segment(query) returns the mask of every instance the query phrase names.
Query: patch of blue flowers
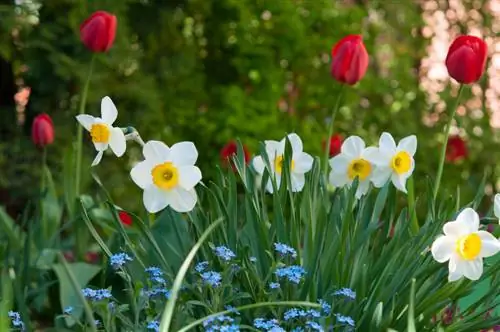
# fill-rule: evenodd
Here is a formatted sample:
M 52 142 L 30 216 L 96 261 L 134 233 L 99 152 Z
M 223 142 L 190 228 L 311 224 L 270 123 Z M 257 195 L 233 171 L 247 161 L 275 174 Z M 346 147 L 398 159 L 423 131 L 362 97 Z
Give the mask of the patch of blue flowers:
M 296 265 L 291 265 L 293 266 L 289 266 L 281 267 L 276 269 L 275 274 L 278 278 L 283 278 L 295 284 L 299 284 L 303 277 L 305 276 L 306 272 L 304 268 L 300 266 Z
M 110 258 L 110 264 L 114 270 L 117 270 L 121 268 L 127 263 L 132 261 L 132 258 L 127 254 L 122 252 L 122 253 L 113 254 Z

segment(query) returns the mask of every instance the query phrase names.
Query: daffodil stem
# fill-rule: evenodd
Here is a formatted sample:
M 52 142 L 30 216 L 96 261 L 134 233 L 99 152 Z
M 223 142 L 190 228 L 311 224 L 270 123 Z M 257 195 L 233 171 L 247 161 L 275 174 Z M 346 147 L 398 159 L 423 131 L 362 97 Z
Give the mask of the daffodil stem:
M 441 152 L 440 159 L 437 172 L 433 196 L 433 200 L 435 203 L 438 194 L 444 165 L 449 135 L 451 126 L 460 102 L 460 98 L 465 86 L 461 84 L 455 102 L 454 107 L 453 107 L 447 124 L 445 128 L 445 139 L 442 146 Z
M 417 234 L 419 231 L 419 223 L 417 217 L 415 203 L 414 187 L 414 183 L 413 176 L 411 176 L 408 180 L 408 212 L 410 216 L 411 224 L 410 222 L 410 227 L 413 233 L 413 234 Z
M 331 137 L 333 133 L 334 123 L 337 114 L 340 107 L 340 101 L 341 101 L 344 89 L 345 84 L 342 84 L 338 93 L 337 97 L 331 116 L 326 144 L 325 159 L 324 166 L 324 170 L 326 178 L 328 178 L 328 165 L 329 157 L 331 142 Z
M 82 126 L 78 124 L 77 130 L 76 153 L 76 160 L 75 191 L 75 198 L 78 198 L 80 194 L 81 170 L 82 156 L 82 150 L 83 130 Z M 84 114 L 90 80 L 92 75 L 95 59 L 95 55 L 93 55 L 90 63 L 87 78 L 81 94 L 79 109 L 78 113 L 79 115 Z

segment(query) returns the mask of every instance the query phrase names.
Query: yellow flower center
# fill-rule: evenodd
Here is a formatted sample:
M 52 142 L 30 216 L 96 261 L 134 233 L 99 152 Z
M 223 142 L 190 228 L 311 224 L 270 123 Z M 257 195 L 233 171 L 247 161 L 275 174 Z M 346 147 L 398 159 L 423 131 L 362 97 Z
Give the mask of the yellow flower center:
M 411 168 L 411 156 L 405 151 L 400 151 L 392 158 L 391 162 L 391 166 L 394 171 L 398 174 L 403 174 L 408 172 Z
M 154 184 L 160 188 L 166 190 L 172 189 L 178 185 L 179 179 L 178 169 L 170 162 L 165 162 L 165 163 L 157 165 L 153 168 L 151 172 Z
M 359 176 L 359 180 L 362 181 L 364 180 L 370 175 L 372 168 L 371 164 L 367 161 L 363 159 L 359 158 L 361 159 L 355 159 L 351 161 L 349 165 L 347 170 L 349 179 L 350 179 L 352 180 Z
M 92 125 L 90 132 L 91 138 L 92 138 L 92 142 L 97 143 L 108 143 L 110 135 L 110 131 L 107 125 L 101 123 L 97 123 Z
M 456 251 L 463 259 L 468 260 L 472 260 L 476 258 L 479 254 L 481 250 L 482 245 L 481 238 L 475 232 L 466 236 L 459 238 L 456 243 Z
M 274 164 L 276 173 L 281 174 L 282 172 L 284 160 L 284 156 L 282 155 L 275 157 L 275 159 Z M 295 161 L 291 160 L 291 166 L 290 168 L 293 172 L 294 168 L 294 162 Z

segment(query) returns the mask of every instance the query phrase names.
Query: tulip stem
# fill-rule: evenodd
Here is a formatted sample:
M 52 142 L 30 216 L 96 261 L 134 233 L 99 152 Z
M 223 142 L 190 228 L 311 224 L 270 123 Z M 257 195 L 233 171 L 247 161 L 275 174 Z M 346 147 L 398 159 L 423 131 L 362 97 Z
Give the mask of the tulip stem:
M 333 109 L 331 116 L 331 120 L 329 126 L 325 155 L 325 157 L 324 170 L 326 179 L 328 179 L 328 164 L 330 153 L 331 141 L 331 137 L 333 133 L 334 123 L 338 110 L 340 107 L 340 102 L 342 98 L 343 93 L 345 84 L 342 84 L 338 93 L 334 108 Z
M 464 85 L 460 85 L 459 91 L 455 101 L 454 107 L 453 107 L 447 124 L 445 128 L 445 139 L 442 146 L 440 158 L 436 179 L 433 196 L 434 203 L 436 200 L 440 185 L 445 159 L 448 141 L 451 126 L 460 102 L 460 98 L 462 93 L 464 89 Z
M 82 125 L 78 124 L 77 132 L 76 151 L 76 165 L 75 188 L 75 198 L 78 198 L 80 194 L 81 170 L 82 154 L 82 148 L 83 130 Z M 92 55 L 91 61 L 89 67 L 87 78 L 81 95 L 78 115 L 84 114 L 90 80 L 92 75 L 95 59 L 95 55 Z

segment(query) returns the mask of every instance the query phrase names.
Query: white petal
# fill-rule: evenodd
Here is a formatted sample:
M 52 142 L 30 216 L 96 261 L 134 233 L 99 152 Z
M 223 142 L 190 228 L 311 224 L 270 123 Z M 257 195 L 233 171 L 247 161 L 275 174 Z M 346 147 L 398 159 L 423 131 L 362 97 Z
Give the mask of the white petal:
M 265 148 L 270 162 L 272 165 L 276 156 L 282 155 L 284 152 L 284 144 L 279 144 L 281 143 L 276 141 L 270 140 L 266 140 L 265 143 Z
M 266 184 L 266 191 L 271 194 L 275 191 L 274 190 L 271 179 L 269 179 Z
M 91 166 L 95 166 L 100 163 L 101 160 L 103 156 L 103 151 L 99 151 L 96 156 L 91 165 Z
M 261 156 L 257 156 L 253 158 L 252 163 L 253 167 L 258 174 L 262 175 L 264 172 L 265 166 L 263 158 Z
M 442 263 L 448 261 L 451 257 L 454 251 L 456 244 L 456 239 L 451 236 L 446 236 L 442 235 L 436 239 L 433 243 L 431 248 L 431 252 L 433 257 L 437 262 Z
M 108 143 L 93 143 L 96 150 L 102 152 L 106 150 L 107 150 L 108 146 Z
M 344 142 L 341 147 L 341 152 L 352 158 L 358 158 L 362 153 L 365 148 L 365 142 L 358 136 L 349 136 Z
M 143 202 L 147 211 L 151 213 L 155 213 L 160 211 L 169 205 L 169 201 L 167 198 L 166 192 L 155 186 L 151 185 L 144 190 L 143 195 Z
M 170 148 L 164 143 L 160 141 L 151 140 L 146 143 L 143 148 L 143 154 L 145 159 L 149 160 L 155 164 L 159 164 L 163 163 L 167 161 L 171 161 L 171 155 Z
M 301 192 L 305 184 L 305 176 L 304 174 L 300 174 L 292 173 L 291 176 L 291 180 L 292 192 Z
M 402 150 L 408 152 L 412 157 L 416 153 L 417 145 L 417 138 L 415 135 L 411 135 L 402 139 L 399 143 L 397 148 L 398 150 Z
M 390 133 L 384 132 L 383 132 L 379 140 L 379 147 L 382 153 L 389 155 L 394 155 L 396 151 L 396 144 L 394 139 Z
M 346 173 L 350 162 L 351 162 L 351 159 L 347 156 L 343 154 L 339 154 L 329 160 L 329 164 L 332 169 L 332 171 L 340 173 Z
M 368 147 L 363 151 L 362 155 L 363 159 L 364 159 L 375 165 L 383 167 L 389 167 L 391 160 L 391 155 L 388 154 L 383 152 L 378 148 L 374 147 Z
M 77 121 L 88 131 L 90 131 L 91 128 L 95 121 L 95 119 L 93 116 L 85 114 L 81 114 L 76 116 Z
M 500 219 L 500 194 L 496 194 L 494 198 L 494 214 L 496 217 Z
M 471 208 L 466 208 L 457 216 L 456 220 L 457 222 L 462 224 L 467 229 L 467 233 L 470 233 L 477 232 L 479 228 L 479 222 L 480 224 L 479 215 Z
M 198 157 L 198 152 L 193 142 L 180 142 L 171 146 L 170 151 L 171 155 L 171 159 L 174 164 L 178 166 L 191 166 L 195 164 Z
M 155 165 L 149 160 L 145 160 L 138 163 L 134 166 L 130 172 L 130 175 L 133 181 L 142 189 L 148 188 L 149 186 L 153 185 L 152 176 L 151 171 Z
M 182 213 L 191 211 L 195 207 L 197 200 L 197 196 L 196 192 L 194 188 L 190 190 L 186 190 L 180 187 L 174 189 L 166 192 L 166 196 L 168 201 L 168 203 L 173 210 Z
M 116 119 L 118 114 L 118 112 L 115 106 L 110 97 L 106 96 L 102 98 L 101 105 L 101 117 L 104 122 L 109 125 L 112 125 Z
M 336 187 L 342 187 L 346 185 L 349 181 L 348 177 L 346 173 L 342 173 L 333 171 L 331 171 L 329 175 L 329 180 L 330 184 Z
M 358 199 L 365 195 L 368 191 L 370 187 L 370 182 L 367 177 L 367 180 L 366 180 L 359 182 L 358 188 L 357 188 L 355 196 Z
M 405 193 L 407 193 L 406 187 L 406 183 L 407 177 L 403 176 L 404 175 L 392 174 L 391 179 L 392 182 L 395 187 L 399 190 Z
M 458 280 L 462 278 L 463 274 L 463 266 L 460 261 L 460 260 L 456 254 L 452 254 L 450 258 L 448 266 L 449 268 L 449 272 L 448 281 L 453 282 Z
M 371 180 L 375 187 L 380 188 L 384 186 L 391 177 L 392 171 L 390 168 L 386 167 L 377 167 L 373 170 Z
M 303 144 L 300 138 L 296 133 L 292 133 L 292 134 L 287 135 L 287 137 L 290 142 L 292 149 L 293 152 L 295 153 L 299 153 L 303 151 Z M 283 138 L 280 144 L 284 146 L 286 141 L 286 138 Z
M 490 233 L 486 231 L 478 231 L 477 233 L 481 239 L 481 246 L 480 257 L 490 257 L 500 252 L 500 241 L 496 238 Z
M 110 137 L 109 141 L 109 145 L 111 149 L 117 157 L 120 157 L 125 153 L 126 149 L 126 140 L 125 136 L 123 132 L 120 128 L 112 128 Z
M 196 186 L 201 180 L 202 176 L 201 172 L 199 168 L 195 166 L 182 166 L 178 168 L 179 176 L 179 185 L 186 190 L 190 190 Z
M 464 261 L 460 262 L 460 265 L 463 265 L 463 273 L 465 277 L 471 280 L 479 280 L 483 272 L 483 259 L 480 257 L 477 258 L 472 260 Z
M 297 157 L 295 157 L 294 162 L 294 167 L 295 165 L 293 172 L 296 173 L 305 173 L 311 170 L 313 163 L 313 158 L 309 154 L 302 152 L 298 153 L 297 152 Z

